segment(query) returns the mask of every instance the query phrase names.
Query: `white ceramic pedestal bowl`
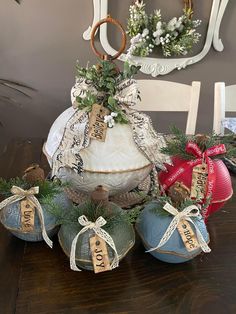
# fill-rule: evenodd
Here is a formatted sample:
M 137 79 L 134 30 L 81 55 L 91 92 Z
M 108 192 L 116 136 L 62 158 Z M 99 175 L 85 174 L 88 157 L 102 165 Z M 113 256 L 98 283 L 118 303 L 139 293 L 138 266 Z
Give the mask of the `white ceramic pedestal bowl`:
M 137 147 L 133 139 L 132 130 L 130 125 L 125 125 L 117 124 L 112 128 L 108 128 L 107 131 L 105 142 L 102 142 L 92 139 L 89 146 L 79 151 L 84 164 L 84 171 L 82 175 L 77 174 L 75 171 L 67 167 L 60 168 L 56 176 L 62 180 L 71 182 L 74 189 L 80 191 L 88 193 L 94 190 L 97 185 L 103 185 L 108 189 L 111 195 L 119 194 L 129 191 L 137 186 L 147 177 L 152 168 L 152 164 L 150 162 Z M 46 143 L 44 147 L 44 151 L 51 166 L 53 161 L 53 156 L 59 144 L 65 129 L 66 123 L 75 110 L 73 108 L 69 108 L 58 117 L 52 126 Z

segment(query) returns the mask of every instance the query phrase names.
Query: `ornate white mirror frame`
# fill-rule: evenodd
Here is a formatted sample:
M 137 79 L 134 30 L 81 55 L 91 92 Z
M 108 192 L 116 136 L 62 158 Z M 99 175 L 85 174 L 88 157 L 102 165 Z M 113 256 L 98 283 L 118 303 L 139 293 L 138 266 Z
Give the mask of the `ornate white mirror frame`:
M 229 0 L 213 0 L 212 5 L 207 34 L 204 46 L 201 52 L 194 56 L 181 58 L 162 58 L 140 57 L 132 57 L 131 61 L 137 65 L 141 66 L 140 72 L 141 71 L 146 74 L 150 74 L 154 77 L 160 75 L 164 75 L 169 73 L 175 69 L 179 70 L 198 62 L 206 56 L 210 49 L 211 45 L 219 52 L 223 51 L 224 47 L 222 42 L 219 36 L 219 31 L 222 19 L 227 5 Z M 83 34 L 83 38 L 90 41 L 91 31 L 94 25 L 101 19 L 107 17 L 108 13 L 108 0 L 93 0 L 94 11 L 94 15 L 92 24 Z M 108 40 L 107 33 L 107 24 L 103 24 L 100 29 L 100 41 L 103 48 L 108 55 L 113 55 L 118 52 L 112 48 Z M 119 58 L 120 60 L 125 61 L 126 59 L 126 54 L 122 54 Z

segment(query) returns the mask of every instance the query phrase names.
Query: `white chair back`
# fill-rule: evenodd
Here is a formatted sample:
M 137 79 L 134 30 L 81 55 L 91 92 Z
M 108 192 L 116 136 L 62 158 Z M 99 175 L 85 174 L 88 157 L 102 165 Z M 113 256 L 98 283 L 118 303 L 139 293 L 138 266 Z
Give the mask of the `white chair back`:
M 224 135 L 224 129 L 223 122 L 225 118 L 225 113 L 228 112 L 236 112 L 236 85 L 231 85 L 227 86 L 226 87 L 224 82 L 216 82 L 214 88 L 214 114 L 213 129 L 215 133 L 220 135 Z
M 135 107 L 136 109 L 144 111 L 175 112 L 188 112 L 187 122 L 186 127 L 186 134 L 192 135 L 195 134 L 199 100 L 200 92 L 200 82 L 192 82 L 192 85 L 183 84 L 174 82 L 158 80 L 138 80 L 138 84 L 140 92 L 141 100 Z

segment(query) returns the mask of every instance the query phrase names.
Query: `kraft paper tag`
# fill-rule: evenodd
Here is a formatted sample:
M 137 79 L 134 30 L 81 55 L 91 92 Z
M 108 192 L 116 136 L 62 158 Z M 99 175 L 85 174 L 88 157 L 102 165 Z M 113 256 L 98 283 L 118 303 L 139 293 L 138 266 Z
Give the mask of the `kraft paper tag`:
M 33 231 L 34 229 L 35 212 L 35 208 L 34 206 L 29 200 L 25 199 L 26 200 L 22 200 L 20 204 L 21 208 L 21 226 L 22 230 L 26 232 Z
M 105 115 L 109 115 L 110 111 L 106 108 L 101 105 L 95 104 L 94 103 L 89 119 L 89 137 L 96 140 L 104 142 L 105 140 L 107 128 L 107 123 L 104 122 L 104 117 Z
M 190 225 L 186 220 L 182 220 L 178 225 L 177 228 L 180 235 L 187 250 L 190 252 L 200 247 L 194 232 Z
M 106 271 L 111 270 L 111 268 L 108 255 L 107 246 L 105 241 L 97 235 L 95 235 L 90 238 L 90 250 L 91 250 L 93 265 L 95 274 L 96 273 L 98 273 Z
M 193 198 L 202 199 L 205 197 L 207 181 L 208 173 L 207 169 L 207 165 L 204 163 L 199 165 L 198 165 L 193 168 L 192 177 L 191 189 L 191 193 L 190 197 Z

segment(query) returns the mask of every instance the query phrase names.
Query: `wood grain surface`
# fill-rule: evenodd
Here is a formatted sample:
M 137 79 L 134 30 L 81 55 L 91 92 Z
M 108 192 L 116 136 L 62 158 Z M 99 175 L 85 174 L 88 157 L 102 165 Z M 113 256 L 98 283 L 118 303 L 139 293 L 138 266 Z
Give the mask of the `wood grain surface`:
M 146 253 L 138 237 L 135 246 L 124 260 L 120 263 L 120 267 L 112 271 L 96 274 L 87 271 L 79 272 L 70 271 L 69 261 L 60 248 L 56 237 L 54 237 L 54 246 L 52 250 L 43 242 L 33 243 L 25 242 L 14 237 L 1 226 L 0 235 L 0 314 L 75 314 L 111 313 L 122 314 L 128 313 L 187 314 L 219 314 L 236 313 L 236 200 L 234 196 L 222 210 L 213 215 L 209 220 L 208 226 L 211 239 L 212 253 L 200 255 L 190 262 L 176 265 L 164 263 Z M 42 156 L 41 149 L 43 141 L 35 139 L 28 141 L 17 140 L 10 142 L 0 160 L 0 175 L 7 178 L 18 175 L 32 162 L 38 162 L 48 171 L 48 166 Z M 235 177 L 233 178 L 234 186 L 236 183 Z

